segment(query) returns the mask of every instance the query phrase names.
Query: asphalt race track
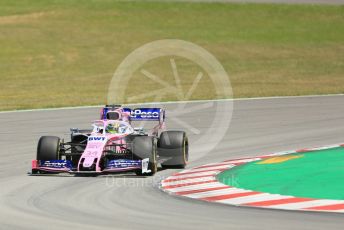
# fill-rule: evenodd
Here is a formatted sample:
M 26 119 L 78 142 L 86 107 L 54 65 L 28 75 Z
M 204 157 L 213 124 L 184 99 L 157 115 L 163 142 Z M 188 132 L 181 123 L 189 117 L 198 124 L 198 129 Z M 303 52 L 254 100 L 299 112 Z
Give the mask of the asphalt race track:
M 126 175 L 91 177 L 55 176 L 27 176 L 31 160 L 35 155 L 37 139 L 42 135 L 56 135 L 68 138 L 69 127 L 89 127 L 90 121 L 98 118 L 99 108 L 5 113 L 0 113 L 1 130 L 0 135 L 1 154 L 0 181 L 0 229 L 120 229 L 281 229 L 342 229 L 344 216 L 339 214 L 326 214 L 264 210 L 248 208 L 241 208 L 172 197 L 158 190 L 158 183 L 161 178 L 170 174 L 177 170 L 162 170 L 152 178 L 142 178 Z M 222 160 L 327 144 L 344 143 L 344 96 L 326 96 L 324 97 L 310 97 L 250 100 L 239 100 L 234 102 L 234 112 L 232 122 L 221 143 L 212 151 L 200 159 L 198 146 L 192 146 L 193 141 L 197 139 L 198 135 L 189 134 L 192 155 L 190 166 L 198 165 Z M 202 131 L 207 128 L 207 121 L 212 119 L 212 109 L 207 112 L 196 112 L 185 115 L 185 120 Z M 169 121 L 170 128 L 181 128 Z M 169 110 L 176 105 L 170 104 L 165 106 Z M 220 107 L 229 101 L 218 102 Z M 198 103 L 190 103 L 190 107 Z

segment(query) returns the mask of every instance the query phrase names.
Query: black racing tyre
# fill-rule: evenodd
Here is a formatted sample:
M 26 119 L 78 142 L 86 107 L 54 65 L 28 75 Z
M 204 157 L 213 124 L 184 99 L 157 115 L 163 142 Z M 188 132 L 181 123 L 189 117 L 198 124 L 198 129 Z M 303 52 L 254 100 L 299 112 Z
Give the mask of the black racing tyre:
M 152 171 L 149 173 L 142 173 L 142 170 L 137 170 L 135 171 L 136 175 L 141 176 L 153 176 L 157 171 L 157 144 L 155 138 L 150 136 L 138 136 L 134 138 L 132 151 L 135 156 L 140 159 L 142 159 L 149 158 L 148 169 Z
M 37 150 L 37 160 L 58 160 L 59 158 L 60 143 L 60 139 L 59 137 L 51 136 L 42 136 L 39 140 Z
M 188 139 L 185 132 L 181 131 L 166 131 L 161 133 L 160 138 L 158 144 L 158 155 L 167 158 L 171 158 L 160 165 L 165 168 L 185 168 L 188 162 L 189 154 L 189 146 Z

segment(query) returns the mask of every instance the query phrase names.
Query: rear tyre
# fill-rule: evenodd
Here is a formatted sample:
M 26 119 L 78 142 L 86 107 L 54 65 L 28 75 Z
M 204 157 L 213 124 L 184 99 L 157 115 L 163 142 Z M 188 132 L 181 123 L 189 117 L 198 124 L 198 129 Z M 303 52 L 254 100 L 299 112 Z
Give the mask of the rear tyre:
M 157 144 L 155 138 L 150 136 L 137 136 L 133 141 L 133 147 L 132 151 L 135 156 L 140 159 L 142 159 L 149 158 L 148 169 L 152 172 L 148 173 L 142 173 L 142 170 L 137 170 L 135 171 L 136 175 L 141 176 L 153 176 L 157 171 Z
M 60 139 L 59 137 L 51 136 L 42 136 L 39 141 L 38 143 L 37 152 L 37 160 L 45 160 L 43 161 L 50 160 L 57 160 L 59 159 Z
M 185 132 L 181 131 L 166 131 L 161 133 L 160 138 L 158 145 L 159 149 L 158 151 L 160 156 L 164 157 L 171 158 L 160 165 L 164 168 L 185 168 L 188 162 L 189 154 L 189 147 L 188 139 Z

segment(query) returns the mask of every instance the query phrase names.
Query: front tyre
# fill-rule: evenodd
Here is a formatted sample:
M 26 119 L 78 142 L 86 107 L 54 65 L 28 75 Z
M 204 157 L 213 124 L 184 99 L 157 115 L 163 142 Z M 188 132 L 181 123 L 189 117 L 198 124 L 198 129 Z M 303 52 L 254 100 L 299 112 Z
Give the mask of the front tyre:
M 60 143 L 60 139 L 59 137 L 51 136 L 42 136 L 39 140 L 37 150 L 37 160 L 41 160 L 45 161 L 50 160 L 58 160 L 59 158 Z
M 135 171 L 136 175 L 141 176 L 153 176 L 157 171 L 157 144 L 155 138 L 150 136 L 137 136 L 133 141 L 133 147 L 132 151 L 134 155 L 140 159 L 144 159 L 148 158 L 149 159 L 148 168 L 150 171 L 150 173 L 142 173 L 142 170 L 137 170 Z

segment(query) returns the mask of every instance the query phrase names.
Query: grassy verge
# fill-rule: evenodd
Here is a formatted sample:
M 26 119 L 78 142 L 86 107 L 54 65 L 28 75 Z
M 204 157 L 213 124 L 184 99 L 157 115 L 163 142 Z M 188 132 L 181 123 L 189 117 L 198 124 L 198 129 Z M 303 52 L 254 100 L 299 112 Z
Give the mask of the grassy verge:
M 342 147 L 328 149 L 315 151 L 308 153 L 302 153 L 274 157 L 261 161 L 245 164 L 219 174 L 218 180 L 228 185 L 249 190 L 269 193 L 274 194 L 288 195 L 292 196 L 319 199 L 327 199 L 344 200 L 344 195 L 343 191 L 344 187 L 343 184 L 338 182 L 344 179 L 343 171 L 344 163 L 344 148 Z
M 0 78 L 2 86 L 0 93 L 0 110 L 100 104 L 106 101 L 108 85 L 116 68 L 129 53 L 144 44 L 158 39 L 177 38 L 193 42 L 207 49 L 220 61 L 229 74 L 235 97 L 344 93 L 344 7 L 338 6 L 252 4 L 227 4 L 126 2 L 87 0 L 35 0 L 24 0 L 18 1 L 0 0 Z M 186 61 L 175 58 L 181 75 L 183 88 L 188 89 L 197 73 L 194 66 Z M 144 68 L 168 81 L 173 78 L 167 58 L 149 64 Z M 129 96 L 155 88 L 141 73 L 135 73 L 130 83 Z M 204 77 L 190 99 L 200 99 L 222 97 L 208 89 L 210 80 Z M 176 96 L 168 95 L 161 100 L 174 100 Z

